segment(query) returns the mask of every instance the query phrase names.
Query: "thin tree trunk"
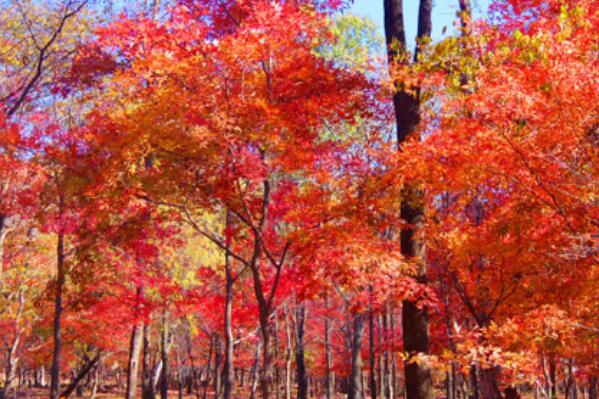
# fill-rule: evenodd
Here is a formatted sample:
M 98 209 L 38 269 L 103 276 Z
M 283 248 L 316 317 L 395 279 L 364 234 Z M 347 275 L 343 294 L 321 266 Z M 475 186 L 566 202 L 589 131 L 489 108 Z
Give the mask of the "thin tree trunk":
M 231 266 L 231 262 L 228 249 L 225 254 L 226 288 L 225 313 L 224 327 L 225 345 L 224 376 L 224 395 L 223 399 L 231 399 L 234 391 L 235 378 L 234 371 L 234 341 L 232 327 L 232 312 L 233 290 L 233 285 L 234 281 Z M 231 217 L 229 211 L 227 211 L 227 216 L 226 225 L 229 226 Z M 229 247 L 229 243 L 227 240 L 227 248 Z
M 143 329 L 143 342 L 142 365 L 142 399 L 155 399 L 156 394 L 155 390 L 155 386 L 153 383 L 153 370 L 150 364 L 151 348 L 151 324 L 145 323 Z
M 21 335 L 23 331 L 22 327 L 20 325 L 20 321 L 24 306 L 24 293 L 22 289 L 20 289 L 18 294 L 19 302 L 18 308 L 15 317 L 15 335 L 7 352 L 6 367 L 5 374 L 4 395 L 5 399 L 12 391 L 16 389 L 15 384 L 17 376 L 16 374 L 18 363 L 17 350 L 19 346 Z M 0 255 L 0 270 L 2 267 L 2 263 L 1 252 Z M 0 248 L 2 245 L 0 242 Z
M 141 350 L 143 335 L 143 327 L 141 323 L 134 325 L 131 337 L 127 376 L 126 399 L 136 399 L 137 378 L 139 365 L 139 358 Z
M 219 398 L 221 393 L 221 373 L 222 351 L 222 344 L 221 339 L 219 334 L 214 334 L 215 346 L 215 350 L 214 375 L 213 379 L 214 385 L 215 398 Z
M 211 371 L 212 355 L 214 347 L 214 339 L 212 335 L 210 337 L 210 344 L 208 356 L 208 362 L 207 367 L 206 380 L 204 383 L 204 391 L 202 397 L 204 399 L 206 399 L 207 395 L 207 392 L 210 381 Z
M 330 339 L 330 330 L 328 312 L 329 303 L 328 294 L 325 297 L 325 307 L 326 311 L 324 323 L 325 346 L 326 356 L 326 395 L 327 399 L 333 399 L 334 393 L 334 375 L 332 369 L 332 365 L 333 361 L 332 356 L 332 351 Z
M 46 386 L 46 377 L 45 366 L 41 365 L 39 368 L 36 372 L 36 384 L 35 382 L 36 387 L 43 388 L 47 387 Z
M 4 243 L 6 238 L 12 227 L 9 227 L 9 222 L 10 218 L 4 214 L 0 214 L 0 265 L 1 267 L 4 253 Z M 0 267 L 0 292 L 3 286 L 3 269 L 4 268 Z
M 88 376 L 91 371 L 95 369 L 101 358 L 101 352 L 99 351 L 92 359 L 88 359 L 87 361 L 81 368 L 77 374 L 63 391 L 60 395 L 61 398 L 68 398 L 78 387 L 83 379 Z
M 278 313 L 275 309 L 274 318 L 274 355 L 275 361 L 277 364 L 280 355 L 279 338 L 279 326 Z M 275 379 L 274 383 L 275 385 L 275 389 L 276 399 L 281 399 L 281 388 L 280 384 L 281 374 L 280 367 L 275 367 Z
M 284 310 L 285 314 L 286 336 L 286 384 L 285 382 L 286 390 L 286 399 L 291 399 L 291 389 L 292 383 L 291 360 L 292 354 L 291 355 L 292 348 L 291 335 L 290 318 L 289 313 L 286 304 Z
M 577 399 L 576 385 L 573 373 L 573 361 L 570 357 L 570 359 L 568 359 L 567 376 L 565 386 L 565 395 L 566 399 Z
M 152 389 L 154 393 L 155 394 L 156 394 L 159 382 L 162 375 L 162 371 L 163 363 L 162 359 L 161 359 L 156 362 L 152 369 L 152 381 L 151 379 Z
M 391 386 L 391 391 L 389 397 L 392 399 L 396 399 L 398 390 L 397 379 L 397 362 L 395 352 L 395 319 L 392 306 L 389 310 L 389 315 L 391 334 L 392 349 L 391 354 L 392 358 L 391 359 L 391 383 L 390 388 Z
M 478 375 L 478 369 L 477 367 L 474 363 L 470 368 L 470 379 L 472 394 L 472 399 L 478 399 L 479 397 Z
M 589 384 L 588 395 L 589 399 L 597 399 L 597 377 L 595 376 L 590 376 L 589 379 Z
M 163 323 L 161 335 L 161 350 L 162 366 L 160 394 L 161 399 L 168 399 L 169 376 L 168 355 L 168 338 L 169 332 L 168 317 L 165 311 L 163 314 Z
M 186 330 L 186 339 L 187 353 L 190 361 L 191 369 L 191 375 L 189 379 L 187 391 L 188 395 L 191 395 L 193 391 L 194 385 L 198 394 L 198 399 L 199 399 L 199 393 L 197 381 L 197 370 L 195 360 L 192 351 L 191 333 L 189 327 Z
M 181 349 L 179 345 L 177 345 L 176 348 L 175 358 L 177 369 L 178 396 L 178 399 L 183 399 L 184 381 L 184 361 L 181 354 Z
M 377 397 L 376 375 L 375 370 L 376 366 L 375 351 L 375 341 L 373 303 L 373 287 L 369 285 L 369 322 L 368 326 L 369 336 L 369 366 L 370 370 L 369 375 L 369 383 L 370 395 L 372 399 L 376 399 Z
M 551 399 L 556 399 L 558 398 L 557 391 L 557 378 L 556 374 L 557 372 L 555 355 L 550 355 L 549 362 L 549 370 L 551 385 Z
M 350 381 L 350 387 L 348 399 L 363 399 L 363 387 L 362 362 L 361 351 L 363 335 L 364 325 L 363 315 L 359 314 L 354 315 L 353 328 L 352 351 L 352 363 Z
M 99 382 L 99 367 L 96 366 L 94 369 L 93 379 L 89 399 L 95 399 L 97 393 Z
M 255 360 L 252 369 L 252 377 L 251 388 L 250 399 L 254 399 L 257 387 L 258 379 L 258 369 L 260 353 L 261 345 L 261 341 L 258 341 L 256 352 Z
M 308 399 L 308 382 L 305 363 L 304 348 L 305 318 L 306 310 L 304 304 L 298 304 L 296 308 L 295 327 L 296 370 L 297 370 L 297 399 Z
M 58 235 L 57 246 L 57 276 L 55 296 L 55 307 L 53 328 L 54 344 L 53 358 L 51 370 L 51 376 L 50 399 L 58 399 L 60 386 L 60 370 L 62 345 L 61 324 L 61 317 L 63 309 L 62 304 L 64 284 L 65 284 L 65 266 L 64 243 L 64 233 L 60 232 Z
M 387 398 L 386 397 L 386 381 L 387 371 L 385 367 L 385 353 L 380 352 L 378 358 L 378 384 L 377 388 L 379 397 L 383 399 Z M 385 337 L 383 329 L 385 313 L 379 313 L 376 318 L 376 329 L 379 339 L 380 346 L 381 345 L 384 343 L 386 338 Z M 383 348 L 379 347 L 379 352 L 381 348 Z
M 394 392 L 393 381 L 392 368 L 389 349 L 388 346 L 385 351 L 385 356 L 384 363 L 386 384 L 385 385 L 385 399 L 393 399 Z M 385 313 L 383 317 L 383 340 L 388 341 L 390 337 L 389 333 L 391 313 L 389 304 L 387 304 L 385 309 Z

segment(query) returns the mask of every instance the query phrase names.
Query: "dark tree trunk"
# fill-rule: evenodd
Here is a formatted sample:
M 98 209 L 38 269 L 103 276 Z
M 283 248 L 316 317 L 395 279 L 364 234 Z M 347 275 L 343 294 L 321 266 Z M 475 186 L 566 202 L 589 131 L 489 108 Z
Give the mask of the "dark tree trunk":
M 222 384 L 221 383 L 221 374 L 222 368 L 221 370 L 222 356 L 222 345 L 221 338 L 219 334 L 214 334 L 215 346 L 215 356 L 214 371 L 214 375 L 213 379 L 214 385 L 215 398 L 219 398 L 221 393 Z
M 395 399 L 397 395 L 398 391 L 397 370 L 397 362 L 394 347 L 395 349 L 395 318 L 393 308 L 389 308 L 389 322 L 391 333 L 391 341 L 393 344 L 392 348 L 391 371 L 391 392 L 389 396 L 391 399 Z
M 271 336 L 270 331 L 270 324 L 268 320 L 269 316 L 265 311 L 261 317 L 260 329 L 262 336 L 262 369 L 260 375 L 260 387 L 262 394 L 262 399 L 270 399 L 270 389 L 272 381 L 272 361 L 270 345 L 270 340 Z
M 192 345 L 191 332 L 189 328 L 186 331 L 186 348 L 188 357 L 190 361 L 191 373 L 188 377 L 187 384 L 187 394 L 190 395 L 193 393 L 195 384 L 196 392 L 198 392 L 197 379 L 197 373 L 196 362 L 192 350 Z M 198 399 L 199 399 L 199 393 L 198 394 Z
M 401 252 L 406 258 L 415 260 L 420 265 L 416 277 L 419 282 L 424 283 L 426 276 L 426 268 L 424 256 L 424 248 L 417 238 L 417 232 L 423 221 L 423 207 L 418 203 L 422 194 L 410 187 L 405 187 L 402 201 L 401 216 L 408 226 L 401 231 Z M 405 301 L 403 307 L 404 350 L 411 355 L 428 355 L 429 349 L 427 308 L 417 306 L 412 301 Z M 420 104 L 418 91 L 414 94 L 399 89 L 393 97 L 396 119 L 398 149 L 405 142 L 407 138 L 414 135 L 420 120 L 419 108 Z M 406 399 L 432 399 L 434 395 L 430 365 L 427 361 L 415 362 L 406 361 L 405 369 Z M 394 57 L 393 43 L 398 43 L 405 51 L 406 45 L 402 0 L 384 0 L 386 37 L 390 59 Z M 420 0 L 418 34 L 419 39 L 430 36 L 432 25 L 431 19 L 432 7 L 432 0 Z
M 82 380 L 89 375 L 91 371 L 95 369 L 100 360 L 101 356 L 101 352 L 100 351 L 91 359 L 87 359 L 86 363 L 81 368 L 77 374 L 63 391 L 60 395 L 60 397 L 67 398 L 79 387 Z
M 306 310 L 304 304 L 298 304 L 296 308 L 295 327 L 296 368 L 297 372 L 297 399 L 308 399 L 308 379 L 306 371 L 304 351 L 305 314 Z
M 184 370 L 185 362 L 181 353 L 181 349 L 179 345 L 177 345 L 176 350 L 176 354 L 175 358 L 177 370 L 177 375 L 178 395 L 178 399 L 183 399 L 183 395 L 185 379 Z
M 141 350 L 143 334 L 143 327 L 140 323 L 133 327 L 133 329 L 131 337 L 127 376 L 126 399 L 136 399 L 137 378 L 139 365 L 139 357 Z
M 595 376 L 590 376 L 589 379 L 589 388 L 588 390 L 589 394 L 589 399 L 597 399 L 597 377 Z
M 228 252 L 226 252 L 225 257 L 226 285 L 225 316 L 224 325 L 225 347 L 224 373 L 224 395 L 223 399 L 231 399 L 233 394 L 235 381 L 234 370 L 234 341 L 232 327 L 232 312 L 233 290 L 233 285 L 234 281 L 233 276 L 230 257 Z M 230 226 L 230 214 L 228 211 L 226 225 Z M 227 241 L 227 247 L 230 245 Z
M 167 399 L 168 397 L 169 378 L 168 355 L 168 337 L 169 333 L 168 328 L 168 321 L 166 311 L 163 315 L 163 322 L 161 338 L 161 347 L 162 369 L 162 373 L 160 391 L 160 395 L 161 399 Z
M 402 314 L 403 318 L 404 340 L 404 347 L 406 351 L 412 355 L 417 354 L 428 354 L 428 315 L 426 309 L 417 307 L 413 302 L 405 301 L 403 304 L 403 309 Z M 422 399 L 426 398 L 431 399 L 434 397 L 431 368 L 428 362 L 411 362 L 409 361 L 405 363 L 405 375 L 406 399 Z M 423 335 L 416 333 L 421 331 Z
M 475 365 L 471 365 L 470 370 L 470 379 L 472 394 L 472 399 L 479 399 L 478 373 L 477 366 Z
M 369 288 L 370 303 L 369 308 L 369 324 L 368 328 L 369 334 L 369 366 L 370 370 L 369 375 L 369 383 L 370 395 L 372 399 L 377 399 L 376 371 L 375 373 L 376 366 L 375 349 L 375 340 L 373 304 L 373 288 L 371 285 Z
M 64 235 L 61 231 L 58 235 L 57 248 L 57 276 L 55 296 L 55 307 L 53 328 L 54 344 L 53 358 L 51 370 L 51 376 L 50 399 L 58 399 L 60 386 L 60 375 L 61 353 L 62 346 L 61 323 L 63 291 L 65 282 L 65 272 L 64 239 Z
M 352 353 L 352 363 L 348 399 L 363 399 L 363 382 L 361 349 L 363 336 L 364 324 L 363 315 L 358 314 L 354 316 L 353 327 L 353 333 L 351 353 Z
M 482 399 L 501 399 L 502 397 L 499 385 L 499 377 L 500 371 L 499 367 L 494 367 L 486 369 L 481 369 L 479 373 L 480 385 L 480 392 Z
M 516 389 L 512 386 L 508 387 L 504 390 L 504 398 L 507 399 L 520 399 L 521 397 Z
M 209 349 L 207 365 L 206 380 L 204 383 L 204 389 L 202 397 L 204 399 L 206 399 L 207 395 L 207 392 L 210 380 L 211 372 L 212 356 L 214 348 L 214 340 L 212 335 L 210 338 L 210 345 Z

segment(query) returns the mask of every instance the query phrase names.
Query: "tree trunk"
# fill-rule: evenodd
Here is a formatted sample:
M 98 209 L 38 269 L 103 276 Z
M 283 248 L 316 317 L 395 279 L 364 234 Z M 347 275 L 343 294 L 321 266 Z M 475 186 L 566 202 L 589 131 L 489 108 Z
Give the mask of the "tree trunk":
M 20 289 L 18 294 L 19 302 L 18 308 L 15 317 L 15 335 L 7 352 L 5 375 L 5 380 L 3 393 L 5 398 L 14 390 L 16 389 L 15 384 L 17 376 L 16 374 L 18 363 L 17 351 L 19 346 L 21 335 L 23 331 L 22 327 L 20 325 L 20 321 L 24 306 L 24 293 L 22 289 Z M 0 268 L 2 268 L 2 263 L 1 252 L 0 255 Z M 0 247 L 3 245 L 0 242 Z
M 408 301 L 404 301 L 402 314 L 403 318 L 404 342 L 404 349 L 411 355 L 428 354 L 428 315 L 426 309 L 417 307 L 413 302 Z M 432 374 L 430 365 L 427 360 L 415 362 L 409 361 L 405 362 L 405 373 L 406 399 L 421 399 L 428 398 L 432 399 L 434 395 L 432 381 Z
M 95 366 L 94 371 L 93 378 L 90 395 L 89 394 L 89 399 L 95 399 L 97 393 L 99 382 L 99 368 Z
M 297 380 L 297 399 L 308 399 L 308 380 L 306 371 L 304 351 L 305 314 L 306 310 L 304 304 L 298 304 L 296 308 L 295 329 L 295 339 Z
M 327 311 L 325 315 L 324 326 L 326 361 L 326 399 L 333 399 L 334 393 L 334 375 L 332 371 L 332 351 L 330 339 L 330 330 L 328 312 L 329 302 L 328 295 L 325 298 L 325 307 Z
M 275 311 L 274 316 L 274 355 L 275 361 L 278 365 L 278 360 L 280 355 L 279 338 L 279 324 L 278 313 L 279 312 Z M 274 380 L 276 399 L 281 399 L 281 391 L 280 382 L 281 376 L 280 367 L 276 366 L 275 371 Z
M 212 355 L 214 347 L 214 340 L 212 336 L 210 338 L 210 345 L 209 349 L 207 367 L 206 380 L 204 383 L 204 389 L 202 397 L 204 399 L 206 399 L 207 395 L 207 392 L 210 380 L 211 371 Z
M 392 371 L 391 366 L 391 362 L 389 348 L 386 348 L 384 356 L 384 371 L 386 384 L 384 386 L 384 397 L 387 399 L 393 399 L 394 392 Z M 384 340 L 388 341 L 390 337 L 389 335 L 390 319 L 390 307 L 388 303 L 386 306 L 385 313 L 382 320 L 383 322 L 383 331 L 382 335 Z
M 160 395 L 161 399 L 168 399 L 169 377 L 169 371 L 168 346 L 169 332 L 168 317 L 166 311 L 163 314 L 163 323 L 161 337 L 161 349 L 162 369 L 161 378 Z
M 226 251 L 225 258 L 226 284 L 225 317 L 224 324 L 225 348 L 224 373 L 224 395 L 223 399 L 231 399 L 233 394 L 235 381 L 234 370 L 234 341 L 232 327 L 232 312 L 233 290 L 233 283 L 234 283 L 229 253 Z M 230 213 L 227 211 L 227 227 L 230 223 Z
M 126 399 L 136 399 L 137 378 L 139 365 L 139 358 L 141 350 L 143 335 L 143 327 L 141 323 L 134 325 L 131 337 L 127 376 Z
M 65 282 L 65 266 L 64 243 L 64 235 L 61 231 L 58 235 L 57 246 L 57 276 L 55 296 L 55 307 L 53 327 L 54 345 L 53 358 L 51 370 L 51 376 L 50 399 L 58 399 L 60 386 L 60 375 L 61 353 L 62 346 L 61 323 L 61 317 L 63 309 L 62 304 L 63 291 Z
M 375 371 L 376 367 L 375 350 L 374 324 L 373 303 L 373 287 L 369 285 L 369 322 L 368 326 L 369 338 L 369 366 L 370 370 L 369 375 L 369 383 L 370 395 L 372 399 L 377 399 L 376 373 Z
M 101 358 L 101 352 L 99 351 L 92 359 L 88 359 L 87 361 L 81 368 L 77 374 L 63 391 L 60 395 L 61 398 L 67 398 L 79 387 L 82 380 L 96 367 L 99 362 Z
M 588 395 L 589 399 L 597 399 L 597 377 L 595 376 L 590 376 L 589 379 L 589 384 Z
M 393 309 L 391 306 L 389 309 L 389 324 L 391 332 L 391 340 L 392 344 L 391 357 L 392 355 L 391 361 L 390 392 L 389 399 L 396 399 L 398 391 L 397 380 L 397 362 L 395 352 L 395 319 Z
M 379 397 L 385 399 L 386 397 L 386 383 L 387 371 L 385 367 L 385 353 L 380 352 L 378 358 L 378 384 L 377 388 Z M 383 329 L 384 321 L 384 314 L 378 313 L 376 320 L 376 329 L 379 339 L 380 346 L 384 343 L 386 339 Z
M 556 399 L 558 398 L 557 391 L 557 377 L 556 372 L 557 374 L 555 355 L 550 355 L 549 362 L 549 370 L 551 385 L 550 391 L 551 393 L 551 399 Z
M 153 383 L 153 370 L 150 364 L 151 348 L 151 326 L 148 324 L 144 324 L 143 331 L 143 343 L 142 366 L 142 399 L 155 399 L 156 394 L 155 390 L 155 386 Z
M 127 369 L 127 389 L 125 393 L 125 399 L 135 399 L 135 396 L 137 388 L 137 374 L 139 367 L 139 354 L 141 351 L 141 347 L 143 335 L 143 328 L 140 324 L 136 324 L 133 328 L 131 335 L 131 343 L 129 351 L 129 366 Z
M 216 334 L 214 335 L 215 345 L 215 352 L 214 375 L 213 379 L 214 385 L 215 398 L 220 398 L 222 384 L 221 383 L 221 373 L 222 351 L 222 344 L 221 340 L 220 335 Z
M 252 381 L 251 386 L 250 399 L 254 399 L 257 387 L 258 377 L 257 379 L 260 353 L 261 345 L 261 341 L 258 341 L 256 352 L 255 360 L 252 369 Z
M 9 218 L 9 217 L 0 213 L 0 291 L 2 291 L 3 283 L 3 267 L 4 243 L 7 235 L 10 229 L 7 227 Z
M 358 314 L 354 316 L 353 328 L 352 351 L 352 363 L 350 381 L 350 388 L 348 396 L 348 399 L 363 399 L 362 363 L 361 350 L 364 326 L 363 315 Z
M 472 394 L 472 399 L 478 399 L 479 397 L 478 375 L 478 371 L 477 366 L 473 364 L 470 368 L 470 379 Z
M 181 349 L 179 345 L 176 345 L 176 351 L 175 358 L 177 370 L 177 379 L 178 395 L 178 399 L 183 399 L 184 381 L 185 383 L 184 376 L 184 365 L 185 361 L 184 361 L 181 353 Z
M 401 252 L 408 259 L 415 260 L 420 267 L 416 276 L 418 282 L 425 283 L 426 269 L 424 255 L 424 247 L 417 237 L 417 233 L 423 222 L 423 212 L 422 205 L 413 203 L 415 198 L 417 203 L 422 194 L 410 187 L 405 187 L 401 210 L 401 216 L 408 226 L 401 231 Z M 428 355 L 429 350 L 428 329 L 428 316 L 426 308 L 417 306 L 413 302 L 405 301 L 402 309 L 404 337 L 404 350 L 411 355 Z M 395 109 L 398 147 L 400 150 L 402 144 L 409 136 L 413 136 L 420 121 L 419 108 L 420 104 L 419 95 L 400 90 L 394 94 L 393 99 Z M 411 362 L 407 360 L 405 367 L 406 399 L 432 399 L 434 395 L 431 369 L 428 361 Z M 406 42 L 403 18 L 403 0 L 384 0 L 386 37 L 390 59 L 394 56 L 391 44 L 396 41 L 406 49 Z M 418 39 L 430 36 L 432 28 L 431 16 L 432 10 L 432 0 L 420 0 L 418 31 Z
M 46 386 L 46 377 L 45 366 L 41 365 L 39 368 L 36 372 L 36 387 L 43 388 L 47 387 Z
M 291 399 L 291 392 L 292 380 L 291 382 L 292 377 L 291 366 L 292 355 L 291 353 L 292 349 L 291 334 L 290 320 L 289 311 L 285 305 L 285 314 L 286 336 L 286 380 L 285 384 L 286 388 L 286 399 Z
M 500 367 L 493 367 L 486 369 L 481 369 L 479 373 L 480 385 L 480 393 L 483 399 L 501 399 L 502 397 L 501 392 L 499 386 L 499 381 Z

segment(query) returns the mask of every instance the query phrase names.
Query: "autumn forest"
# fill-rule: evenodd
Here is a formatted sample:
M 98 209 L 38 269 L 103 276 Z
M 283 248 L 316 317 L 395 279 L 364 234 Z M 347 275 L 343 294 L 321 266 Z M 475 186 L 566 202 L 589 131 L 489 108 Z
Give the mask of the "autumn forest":
M 357 0 L 385 10 L 380 22 L 355 12 L 353 0 L 0 0 L 0 398 L 178 399 L 399 399 L 597 399 L 599 370 L 599 3 L 595 0 Z M 440 4 L 450 7 L 453 23 L 437 36 Z

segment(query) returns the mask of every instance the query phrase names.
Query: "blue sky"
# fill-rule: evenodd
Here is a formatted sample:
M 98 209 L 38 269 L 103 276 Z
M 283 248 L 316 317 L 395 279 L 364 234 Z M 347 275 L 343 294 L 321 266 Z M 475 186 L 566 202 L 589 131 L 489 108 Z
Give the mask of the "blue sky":
M 433 39 L 438 40 L 443 37 L 442 33 L 443 27 L 447 28 L 446 36 L 456 32 L 453 27 L 456 18 L 456 13 L 459 9 L 458 0 L 433 0 Z M 364 16 L 369 16 L 380 28 L 382 33 L 384 33 L 383 29 L 384 23 L 383 0 L 354 0 L 354 4 L 351 9 L 353 13 Z M 404 15 L 406 27 L 406 35 L 409 42 L 413 44 L 417 29 L 417 21 L 419 0 L 404 0 Z M 490 0 L 472 0 L 474 18 L 476 19 L 485 17 Z

